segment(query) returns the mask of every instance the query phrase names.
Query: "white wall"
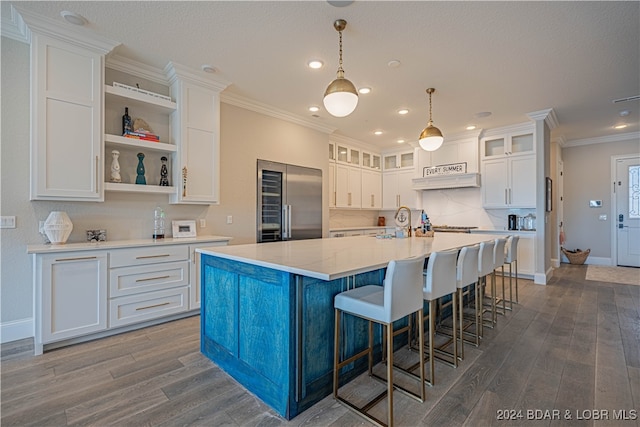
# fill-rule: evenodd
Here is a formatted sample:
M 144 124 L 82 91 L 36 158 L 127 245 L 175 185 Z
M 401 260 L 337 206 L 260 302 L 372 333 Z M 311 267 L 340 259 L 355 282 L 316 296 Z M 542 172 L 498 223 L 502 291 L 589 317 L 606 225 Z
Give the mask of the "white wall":
M 632 154 L 640 154 L 640 142 L 637 138 L 617 141 L 562 148 L 562 157 L 564 164 L 564 229 L 566 237 L 565 249 L 592 249 L 586 263 L 611 264 L 611 247 L 612 243 L 611 234 L 611 202 L 612 185 L 611 180 L 611 157 L 615 155 Z M 589 208 L 589 200 L 602 200 L 602 208 Z M 598 219 L 600 214 L 607 214 L 607 220 L 602 222 Z
M 39 220 L 45 220 L 51 210 L 65 210 L 75 226 L 68 242 L 81 242 L 85 240 L 85 229 L 107 228 L 108 240 L 118 240 L 150 237 L 153 229 L 153 210 L 158 205 L 164 208 L 168 219 L 206 219 L 207 229 L 197 228 L 198 234 L 233 236 L 232 244 L 256 242 L 256 187 L 257 183 L 256 160 L 260 158 L 322 169 L 325 189 L 324 201 L 328 200 L 328 164 L 326 155 L 329 136 L 322 132 L 224 103 L 221 107 L 221 203 L 217 206 L 185 205 L 169 205 L 167 195 L 106 193 L 104 203 L 29 201 L 29 127 L 29 46 L 3 37 L 1 54 L 2 100 L 1 119 L 2 125 L 0 151 L 1 165 L 0 190 L 0 214 L 17 216 L 17 229 L 0 229 L 1 259 L 0 268 L 1 332 L 6 333 L 12 328 L 29 329 L 32 316 L 32 278 L 31 261 L 26 252 L 27 245 L 44 243 L 37 230 Z M 328 235 L 329 215 L 327 207 L 323 213 L 323 232 Z M 227 215 L 233 216 L 233 224 L 226 224 Z

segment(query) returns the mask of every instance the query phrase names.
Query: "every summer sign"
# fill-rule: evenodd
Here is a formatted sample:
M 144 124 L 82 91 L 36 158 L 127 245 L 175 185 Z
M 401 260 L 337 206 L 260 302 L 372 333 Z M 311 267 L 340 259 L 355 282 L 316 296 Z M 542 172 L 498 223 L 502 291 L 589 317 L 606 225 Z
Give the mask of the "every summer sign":
M 448 175 L 465 174 L 467 171 L 467 163 L 462 161 L 461 163 L 457 163 L 441 165 L 426 167 L 423 170 L 423 177 L 436 176 Z

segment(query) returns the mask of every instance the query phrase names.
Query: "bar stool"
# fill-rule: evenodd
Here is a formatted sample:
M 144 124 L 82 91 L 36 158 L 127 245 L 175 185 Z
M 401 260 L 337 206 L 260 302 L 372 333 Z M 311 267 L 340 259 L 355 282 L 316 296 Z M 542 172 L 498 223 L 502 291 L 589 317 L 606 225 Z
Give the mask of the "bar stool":
M 436 304 L 437 300 L 447 295 L 451 295 L 455 300 L 455 295 L 457 291 L 456 272 L 456 264 L 458 253 L 458 249 L 436 252 L 429 255 L 427 268 L 424 272 L 424 282 L 423 297 L 429 304 L 429 338 L 428 355 L 430 366 L 429 378 L 426 382 L 430 385 L 434 385 L 434 356 L 435 324 Z M 451 365 L 457 368 L 457 304 L 452 304 L 453 316 L 453 351 Z
M 485 242 L 481 242 L 480 245 L 478 259 L 478 275 L 479 279 L 477 286 L 480 286 L 480 294 L 481 298 L 475 304 L 480 306 L 481 313 L 480 336 L 482 337 L 485 324 L 484 313 L 485 313 L 484 306 L 484 298 L 487 281 L 487 276 L 493 272 L 493 253 L 495 242 L 493 241 L 489 241 Z M 491 297 L 491 309 L 492 317 L 491 322 L 488 327 L 493 328 L 493 315 L 495 304 L 495 299 Z
M 510 235 L 507 241 L 504 264 L 509 264 L 509 298 L 510 308 L 512 311 L 514 299 L 513 298 L 512 280 L 513 276 L 512 271 L 512 266 L 516 267 L 515 268 L 515 302 L 518 303 L 518 284 L 517 261 L 517 248 L 519 240 L 519 236 L 515 235 Z M 504 265 L 503 267 L 503 273 L 504 271 Z
M 422 350 L 424 343 L 422 284 L 422 275 L 425 255 L 402 260 L 391 261 L 387 267 L 383 287 L 372 285 L 363 286 L 337 294 L 334 300 L 335 326 L 334 333 L 334 357 L 333 390 L 334 398 L 369 421 L 382 426 L 393 426 L 393 392 L 394 388 L 422 402 L 425 400 L 424 357 Z M 372 368 L 373 362 L 373 322 L 383 325 L 387 346 L 387 389 L 365 405 L 358 407 L 338 394 L 340 368 L 366 355 L 368 359 L 369 376 L 373 376 Z M 393 383 L 393 322 L 417 312 L 419 318 L 418 331 L 420 346 L 419 358 L 420 368 L 419 395 Z M 368 348 L 340 362 L 340 319 L 341 311 L 369 321 L 369 341 Z M 387 424 L 367 412 L 387 395 L 388 413 L 388 420 Z
M 505 289 L 504 271 L 505 251 L 507 240 L 507 238 L 496 238 L 493 253 L 492 289 L 492 296 L 495 301 L 493 313 L 494 323 L 497 322 L 497 316 L 498 312 L 495 306 L 500 302 L 502 302 L 502 314 L 504 315 L 506 312 Z M 496 288 L 496 271 L 498 268 L 502 268 L 502 297 L 498 300 Z
M 476 346 L 479 346 L 480 334 L 480 328 L 482 312 L 482 306 L 476 303 L 481 300 L 479 286 L 477 286 L 478 278 L 478 257 L 480 245 L 476 245 L 464 247 L 459 251 L 456 270 L 457 296 L 459 307 L 459 334 L 460 338 L 459 359 L 464 360 L 464 349 L 465 333 L 474 336 L 474 341 L 466 340 Z M 464 296 L 469 294 L 469 300 L 472 284 L 475 294 L 475 301 L 476 301 L 473 317 L 473 321 L 464 326 Z M 465 330 L 473 323 L 475 326 L 475 334 L 470 333 Z

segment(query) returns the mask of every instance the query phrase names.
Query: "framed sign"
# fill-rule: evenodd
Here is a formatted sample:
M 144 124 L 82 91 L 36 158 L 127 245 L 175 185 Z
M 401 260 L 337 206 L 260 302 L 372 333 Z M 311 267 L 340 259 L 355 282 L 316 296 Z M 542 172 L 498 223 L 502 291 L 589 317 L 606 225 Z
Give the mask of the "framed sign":
M 178 221 L 172 221 L 172 232 L 173 238 L 179 238 L 196 237 L 196 225 L 195 220 L 182 220 Z

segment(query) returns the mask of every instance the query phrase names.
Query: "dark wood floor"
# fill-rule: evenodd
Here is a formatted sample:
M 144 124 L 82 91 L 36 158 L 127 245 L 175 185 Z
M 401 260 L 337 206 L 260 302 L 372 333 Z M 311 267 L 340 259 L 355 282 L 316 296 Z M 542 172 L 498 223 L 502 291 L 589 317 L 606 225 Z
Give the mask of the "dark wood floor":
M 397 425 L 459 426 L 512 425 L 640 426 L 640 287 L 584 280 L 587 266 L 562 265 L 547 286 L 534 285 L 529 281 L 520 281 L 520 304 L 505 316 L 500 316 L 496 329 L 486 331 L 480 348 L 465 346 L 466 358 L 457 369 L 438 363 L 436 367 L 436 385 L 427 389 L 428 400 L 421 404 L 399 394 L 394 394 Z M 167 426 L 197 425 L 214 426 L 347 426 L 368 424 L 329 397 L 289 422 L 280 418 L 199 352 L 199 316 L 53 351 L 38 357 L 31 356 L 33 346 L 30 339 L 2 345 L 1 386 L 1 426 L 64 426 L 68 425 Z M 365 375 L 345 387 L 345 393 L 369 393 L 376 385 Z M 510 421 L 499 420 L 499 415 L 514 416 Z M 622 415 L 635 420 L 613 420 Z

